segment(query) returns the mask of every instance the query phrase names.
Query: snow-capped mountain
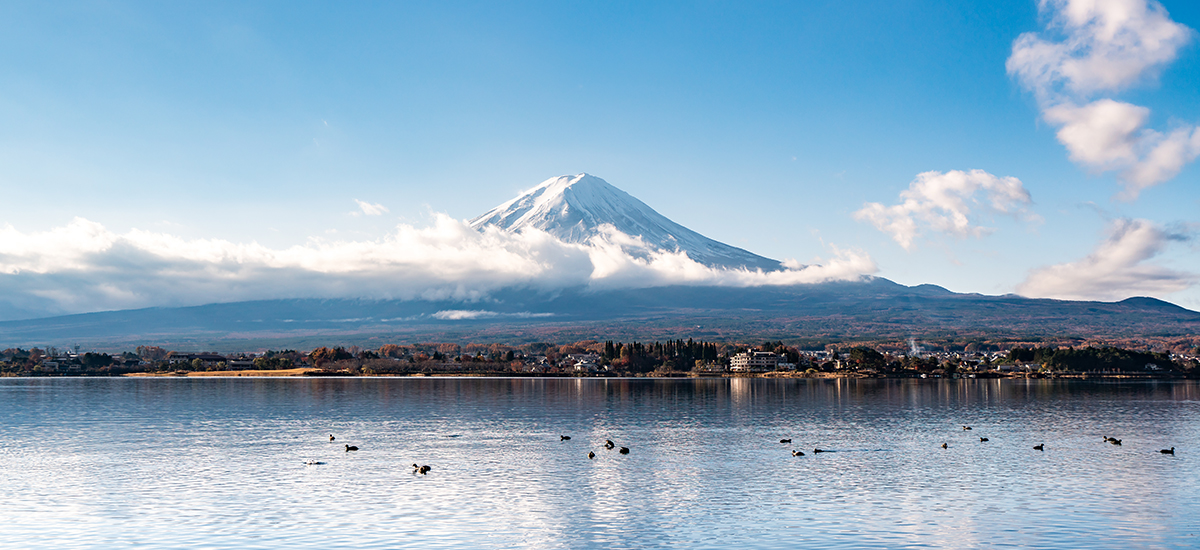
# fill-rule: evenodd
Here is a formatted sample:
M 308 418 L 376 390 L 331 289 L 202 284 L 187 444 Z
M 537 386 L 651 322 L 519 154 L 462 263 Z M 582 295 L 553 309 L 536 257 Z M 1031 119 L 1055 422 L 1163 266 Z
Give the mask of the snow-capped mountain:
M 630 236 L 639 237 L 647 244 L 668 251 L 683 251 L 696 262 L 715 267 L 775 270 L 782 268 L 780 262 L 707 238 L 668 219 L 641 201 L 597 177 L 585 174 L 548 179 L 532 189 L 472 220 L 469 224 L 477 229 L 492 225 L 514 232 L 527 228 L 536 228 L 547 232 L 566 242 L 584 243 L 597 236 L 603 237 L 606 224 Z

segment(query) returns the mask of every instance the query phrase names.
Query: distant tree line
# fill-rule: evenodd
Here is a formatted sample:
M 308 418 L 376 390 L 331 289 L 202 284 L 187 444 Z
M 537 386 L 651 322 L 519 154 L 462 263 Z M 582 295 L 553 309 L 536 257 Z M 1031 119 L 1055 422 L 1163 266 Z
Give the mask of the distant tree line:
M 1168 354 L 1130 350 L 1112 347 L 1088 347 L 1079 349 L 1069 348 L 1062 349 L 1040 348 L 1015 348 L 1010 351 L 1007 359 L 1011 362 L 1034 363 L 1055 371 L 1080 372 L 1099 371 L 1109 371 L 1126 372 L 1154 370 L 1172 371 L 1191 370 L 1188 364 L 1176 364 Z

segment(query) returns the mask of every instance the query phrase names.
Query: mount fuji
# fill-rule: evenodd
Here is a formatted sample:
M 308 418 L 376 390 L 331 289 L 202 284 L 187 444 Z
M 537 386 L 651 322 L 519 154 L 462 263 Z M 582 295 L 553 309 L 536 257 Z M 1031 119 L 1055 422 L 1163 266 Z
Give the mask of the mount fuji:
M 780 262 L 703 236 L 665 217 L 641 201 L 600 178 L 584 173 L 576 175 L 551 178 L 511 200 L 470 221 L 470 225 L 479 230 L 492 225 L 511 232 L 519 232 L 527 228 L 542 230 L 565 242 L 585 244 L 595 239 L 607 239 L 612 230 L 640 239 L 651 248 L 667 252 L 683 252 L 692 260 L 711 267 L 771 271 L 784 268 Z M 624 251 L 636 256 L 645 254 L 627 245 Z
M 571 342 L 589 339 L 645 340 L 697 338 L 715 341 L 743 342 L 781 339 L 820 349 L 829 344 L 864 341 L 901 342 L 911 338 L 929 339 L 943 346 L 1006 342 L 1083 344 L 1087 342 L 1169 342 L 1182 347 L 1200 345 L 1200 313 L 1151 298 L 1131 298 L 1118 302 L 1086 302 L 956 293 L 934 285 L 905 286 L 874 275 L 849 280 L 744 286 L 670 284 L 650 287 L 545 287 L 518 284 L 471 297 L 433 295 L 404 299 L 338 298 L 305 297 L 87 313 L 19 320 L 0 320 L 0 348 L 38 343 L 71 342 L 118 350 L 146 344 L 171 346 L 175 349 L 246 350 L 272 347 L 310 349 L 319 345 L 360 345 L 371 348 L 385 341 L 470 342 Z M 552 178 L 469 222 L 475 230 L 520 232 L 535 228 L 568 243 L 617 244 L 628 254 L 644 257 L 658 252 L 679 253 L 710 267 L 781 273 L 782 263 L 708 238 L 666 218 L 639 200 L 596 177 L 582 174 Z

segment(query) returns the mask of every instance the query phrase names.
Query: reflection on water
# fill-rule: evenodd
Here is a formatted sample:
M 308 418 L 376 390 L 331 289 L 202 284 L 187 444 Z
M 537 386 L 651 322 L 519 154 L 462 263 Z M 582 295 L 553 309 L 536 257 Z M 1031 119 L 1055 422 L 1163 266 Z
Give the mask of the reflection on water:
M 1029 380 L 840 380 L 427 379 L 183 379 L 0 379 L 0 508 L 5 512 L 0 537 L 10 547 L 413 548 L 448 547 L 614 548 L 945 547 L 1200 547 L 1198 464 L 1192 453 L 1200 447 L 1200 386 L 1190 382 L 1111 383 Z M 606 438 L 631 449 L 629 456 L 602 447 Z M 434 466 L 428 476 L 412 474 L 412 463 Z M 1123 439 L 1120 447 L 1102 442 L 1105 435 Z M 1175 457 L 1156 452 L 1174 446 Z

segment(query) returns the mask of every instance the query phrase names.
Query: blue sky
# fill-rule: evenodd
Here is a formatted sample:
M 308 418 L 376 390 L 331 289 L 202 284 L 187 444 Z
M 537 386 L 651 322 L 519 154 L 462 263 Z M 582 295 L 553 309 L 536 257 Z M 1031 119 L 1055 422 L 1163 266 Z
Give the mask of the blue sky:
M 1200 174 L 1186 141 L 1200 121 L 1200 4 L 1186 2 L 1122 0 L 1107 3 L 1150 13 L 1113 23 L 1128 33 L 1167 41 L 1166 47 L 1123 49 L 1073 75 L 1038 79 L 1006 66 L 1025 32 L 1049 44 L 1067 43 L 1096 30 L 1062 23 L 1084 0 L 1029 2 L 532 2 L 486 3 L 7 2 L 0 6 L 0 182 L 7 206 L 0 218 L 0 284 L 16 309 L 62 312 L 245 299 L 265 270 L 301 270 L 284 295 L 354 293 L 340 270 L 280 258 L 319 248 L 332 256 L 385 241 L 395 250 L 406 234 L 454 234 L 439 218 L 469 219 L 552 176 L 585 172 L 604 178 L 672 219 L 705 235 L 771 257 L 818 264 L 848 250 L 872 259 L 876 274 L 906 284 L 935 283 L 956 291 L 1108 300 L 1150 294 L 1199 310 Z M 870 203 L 892 208 L 920 173 L 972 170 L 1017 180 L 1029 199 L 1003 212 L 991 207 L 988 185 L 966 187 L 967 230 L 949 230 L 921 220 L 906 247 L 896 236 L 872 219 L 857 214 Z M 1124 134 L 1134 157 L 1094 144 L 1079 108 L 1108 98 L 1128 107 L 1117 120 L 1140 120 L 1136 132 Z M 1130 194 L 1129 177 L 1174 130 L 1183 142 L 1183 168 Z M 155 271 L 163 289 L 176 273 L 187 292 L 145 292 L 123 270 Z M 1100 85 L 1086 79 L 1131 60 L 1137 69 Z M 1075 142 L 1058 134 L 1077 122 L 1086 131 Z M 378 295 L 403 295 L 411 289 L 373 287 Z M 258 270 L 227 268 L 230 262 L 266 266 Z M 356 201 L 384 207 L 368 214 Z

